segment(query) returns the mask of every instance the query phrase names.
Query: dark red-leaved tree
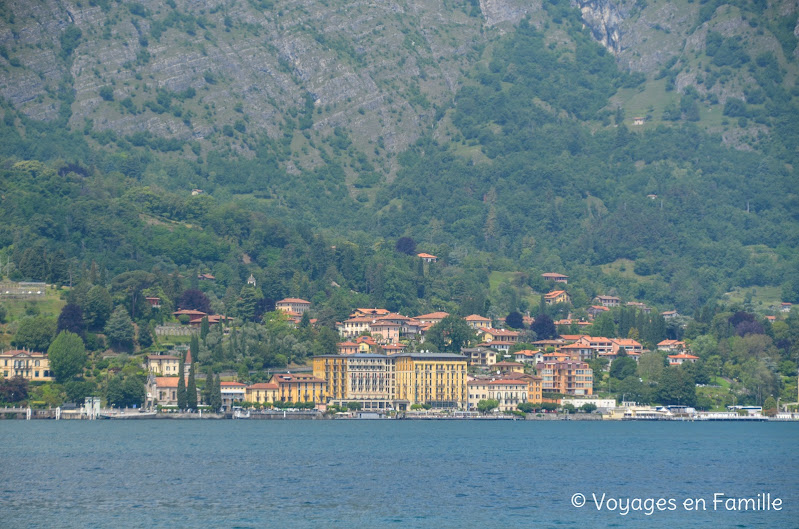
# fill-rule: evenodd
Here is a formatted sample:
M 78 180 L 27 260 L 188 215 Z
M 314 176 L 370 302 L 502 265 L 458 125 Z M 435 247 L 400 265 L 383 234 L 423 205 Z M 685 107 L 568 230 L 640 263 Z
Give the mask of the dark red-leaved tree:
M 178 308 L 182 310 L 196 310 L 211 314 L 210 302 L 205 294 L 199 290 L 190 289 L 183 292 L 178 301 Z

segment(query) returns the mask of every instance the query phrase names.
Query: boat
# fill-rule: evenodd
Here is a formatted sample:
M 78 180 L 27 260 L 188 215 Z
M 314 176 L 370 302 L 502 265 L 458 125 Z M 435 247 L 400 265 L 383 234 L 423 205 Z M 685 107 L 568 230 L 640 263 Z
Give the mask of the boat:
M 153 419 L 157 417 L 157 412 L 152 411 L 125 410 L 127 411 L 116 411 L 102 412 L 98 414 L 98 419 L 126 420 Z

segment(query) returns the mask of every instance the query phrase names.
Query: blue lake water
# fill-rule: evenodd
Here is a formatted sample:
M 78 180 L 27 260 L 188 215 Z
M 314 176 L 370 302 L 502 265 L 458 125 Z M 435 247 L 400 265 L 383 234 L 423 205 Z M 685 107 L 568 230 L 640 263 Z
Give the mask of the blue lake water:
M 0 421 L 0 444 L 7 456 L 0 466 L 0 528 L 214 527 L 219 528 L 518 528 L 669 527 L 799 528 L 799 424 L 448 421 Z M 763 493 L 782 500 L 781 510 L 729 511 L 724 504 L 713 504 L 714 492 L 733 498 L 754 498 Z M 668 500 L 650 514 L 636 509 L 622 516 L 625 501 L 636 499 Z M 705 500 L 705 510 L 685 509 L 685 499 Z M 572 506 L 572 495 L 584 494 L 588 501 L 580 508 Z M 600 510 L 593 501 L 604 493 L 606 498 Z M 669 511 L 669 499 L 678 507 Z

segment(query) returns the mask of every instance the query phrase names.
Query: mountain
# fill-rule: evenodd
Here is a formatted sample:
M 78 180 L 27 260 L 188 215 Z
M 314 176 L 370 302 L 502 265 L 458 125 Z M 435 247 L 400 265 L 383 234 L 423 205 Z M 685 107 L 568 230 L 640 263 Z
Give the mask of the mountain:
M 759 1 L 646 2 L 490 0 L 350 3 L 327 0 L 287 3 L 262 0 L 215 2 L 81 0 L 77 1 L 6 2 L 0 9 L 0 152 L 6 173 L 2 246 L 16 258 L 40 244 L 86 268 L 93 259 L 115 274 L 124 270 L 225 265 L 236 276 L 251 268 L 272 271 L 289 247 L 304 248 L 318 236 L 337 245 L 350 244 L 375 267 L 352 275 L 352 290 L 372 293 L 384 265 L 420 299 L 397 301 L 393 309 L 469 297 L 451 282 L 437 290 L 416 285 L 400 266 L 370 260 L 399 236 L 412 236 L 473 282 L 494 270 L 522 272 L 535 289 L 537 272 L 556 270 L 583 278 L 576 285 L 588 297 L 608 288 L 629 297 L 691 311 L 737 287 L 775 286 L 789 299 L 799 292 L 797 159 L 797 6 Z M 76 204 L 124 214 L 120 224 L 95 223 L 95 212 L 75 209 Z M 320 268 L 309 275 L 308 281 L 348 281 Z M 274 293 L 292 293 L 288 276 Z

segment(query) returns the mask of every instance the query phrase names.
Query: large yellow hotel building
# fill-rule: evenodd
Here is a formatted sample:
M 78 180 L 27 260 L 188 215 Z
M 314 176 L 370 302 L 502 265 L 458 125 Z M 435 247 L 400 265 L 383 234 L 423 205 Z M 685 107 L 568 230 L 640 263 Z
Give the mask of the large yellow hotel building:
M 468 403 L 466 382 L 467 360 L 465 356 L 448 353 L 402 353 L 393 355 L 367 354 L 337 355 L 324 355 L 313 358 L 314 376 L 326 381 L 328 400 L 336 404 L 352 401 L 360 402 L 365 410 L 386 409 L 406 410 L 415 404 L 429 404 L 436 408 L 464 409 Z

